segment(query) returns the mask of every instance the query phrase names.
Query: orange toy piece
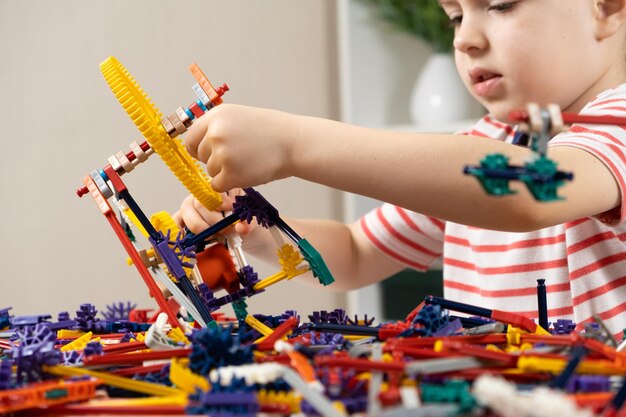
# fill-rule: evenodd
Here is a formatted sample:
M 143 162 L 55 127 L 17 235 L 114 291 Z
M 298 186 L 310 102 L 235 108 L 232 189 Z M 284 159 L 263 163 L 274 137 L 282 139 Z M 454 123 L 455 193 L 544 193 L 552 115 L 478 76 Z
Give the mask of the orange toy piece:
M 233 261 L 229 251 L 223 244 L 217 243 L 207 248 L 202 252 L 196 255 L 197 266 L 203 280 L 210 289 L 214 291 L 224 288 L 229 294 L 235 292 L 240 289 L 236 266 Z
M 91 380 L 73 381 L 59 381 L 35 383 L 23 388 L 0 391 L 0 412 L 1 414 L 24 410 L 50 406 L 72 402 L 84 401 L 95 397 L 95 387 L 101 382 L 92 378 Z
M 196 63 L 189 66 L 189 70 L 192 74 L 200 86 L 208 96 L 211 102 L 211 104 L 215 106 L 220 104 L 224 101 L 220 98 L 225 92 L 229 90 L 228 86 L 224 84 L 216 89 L 213 86 Z

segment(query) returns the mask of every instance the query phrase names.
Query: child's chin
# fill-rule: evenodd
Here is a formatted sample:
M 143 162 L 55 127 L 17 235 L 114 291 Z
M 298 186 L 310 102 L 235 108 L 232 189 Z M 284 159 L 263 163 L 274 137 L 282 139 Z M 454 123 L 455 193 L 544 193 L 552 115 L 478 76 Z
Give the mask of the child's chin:
M 480 103 L 486 108 L 488 113 L 494 118 L 501 122 L 506 123 L 513 123 L 509 118 L 510 113 L 515 110 L 519 110 L 521 108 L 508 105 L 503 104 L 505 103 L 500 103 L 496 104 L 492 103 Z

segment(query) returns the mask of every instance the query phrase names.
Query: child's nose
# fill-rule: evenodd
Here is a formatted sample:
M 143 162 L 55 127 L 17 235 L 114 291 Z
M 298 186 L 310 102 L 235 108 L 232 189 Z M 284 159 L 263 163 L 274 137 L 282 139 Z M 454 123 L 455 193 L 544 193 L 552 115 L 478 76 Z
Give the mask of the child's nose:
M 458 51 L 465 53 L 470 53 L 485 50 L 488 44 L 488 41 L 480 24 L 464 16 L 463 20 L 459 26 L 457 27 L 454 39 L 454 48 Z

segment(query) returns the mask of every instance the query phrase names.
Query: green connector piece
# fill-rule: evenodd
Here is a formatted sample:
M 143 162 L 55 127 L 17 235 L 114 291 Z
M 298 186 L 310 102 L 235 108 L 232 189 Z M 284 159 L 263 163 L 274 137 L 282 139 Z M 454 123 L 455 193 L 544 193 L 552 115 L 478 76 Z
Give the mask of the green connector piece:
M 309 264 L 314 276 L 317 278 L 322 285 L 328 285 L 334 282 L 334 279 L 328 268 L 320 255 L 306 239 L 302 239 L 298 242 L 298 246 L 304 258 Z
M 558 188 L 564 185 L 565 181 L 563 180 L 557 180 L 546 182 L 539 182 L 533 179 L 531 175 L 521 175 L 520 180 L 525 183 L 528 189 L 536 200 L 546 202 L 560 200 L 564 199 L 557 195 Z M 526 169 L 531 173 L 548 176 L 554 178 L 557 174 L 557 166 L 555 162 L 543 155 L 536 159 L 525 164 Z
M 136 239 L 133 233 L 131 228 L 127 226 L 126 228 L 125 226 L 125 231 L 124 229 L 126 235 L 131 242 L 136 242 Z
M 489 154 L 480 161 L 480 168 L 468 168 L 467 173 L 474 176 L 478 179 L 485 190 L 490 195 L 501 196 L 515 194 L 517 193 L 509 188 L 509 178 L 492 178 L 485 174 L 484 169 L 493 170 L 505 170 L 509 167 L 508 163 L 509 159 L 505 155 L 499 154 Z
M 236 317 L 238 321 L 245 321 L 246 317 L 248 316 L 247 307 L 247 303 L 245 302 L 245 298 L 242 298 L 242 299 L 232 302 L 232 307 L 234 311 Z
M 68 393 L 67 389 L 62 388 L 59 388 L 55 389 L 49 390 L 45 392 L 45 398 L 49 400 L 53 400 L 67 397 Z
M 443 385 L 435 384 L 421 384 L 422 396 L 423 403 L 457 403 L 459 406 L 459 411 L 470 411 L 475 407 L 476 401 L 470 392 L 469 385 L 466 381 L 455 380 L 444 383 Z

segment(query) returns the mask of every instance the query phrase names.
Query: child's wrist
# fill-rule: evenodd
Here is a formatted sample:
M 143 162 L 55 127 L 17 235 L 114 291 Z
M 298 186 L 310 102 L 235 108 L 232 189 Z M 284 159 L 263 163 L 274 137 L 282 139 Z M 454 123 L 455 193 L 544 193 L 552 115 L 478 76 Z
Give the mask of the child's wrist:
M 285 178 L 293 176 L 298 153 L 299 154 L 303 139 L 302 136 L 303 126 L 305 118 L 303 116 L 295 115 L 289 115 L 289 126 L 286 130 L 286 134 L 282 144 L 282 164 L 279 175 L 281 178 Z

